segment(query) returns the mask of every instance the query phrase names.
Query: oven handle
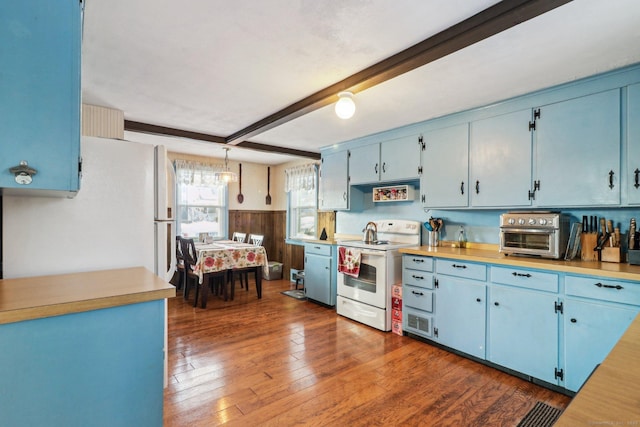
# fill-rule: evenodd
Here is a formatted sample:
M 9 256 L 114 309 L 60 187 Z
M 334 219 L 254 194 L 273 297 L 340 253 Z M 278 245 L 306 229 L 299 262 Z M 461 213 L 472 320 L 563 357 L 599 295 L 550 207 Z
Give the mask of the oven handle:
M 376 256 L 380 257 L 384 257 L 385 255 L 385 251 L 373 251 L 361 250 L 361 255 Z
M 510 228 L 501 228 L 502 233 L 503 232 L 510 233 L 518 233 L 541 234 L 552 234 L 554 233 L 558 230 L 554 228 L 544 229 Z

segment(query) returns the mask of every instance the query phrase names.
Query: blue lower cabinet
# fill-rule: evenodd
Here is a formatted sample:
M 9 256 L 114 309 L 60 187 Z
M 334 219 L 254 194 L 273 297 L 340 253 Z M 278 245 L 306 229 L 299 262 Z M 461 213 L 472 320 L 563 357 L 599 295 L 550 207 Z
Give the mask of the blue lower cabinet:
M 312 300 L 331 306 L 336 306 L 337 284 L 337 258 L 335 246 L 327 244 L 305 244 L 305 261 L 304 268 L 305 274 L 304 285 L 306 297 Z
M 444 276 L 438 276 L 437 282 L 434 333 L 434 339 L 444 345 L 482 359 L 485 359 L 486 317 L 486 284 Z
M 558 357 L 558 328 L 559 314 L 556 308 L 559 300 L 557 294 L 547 293 L 492 284 L 489 290 L 488 308 L 489 312 L 488 347 L 487 360 L 505 367 L 534 377 L 556 385 L 559 380 Z
M 594 369 L 602 362 L 623 334 L 640 310 L 638 307 L 624 307 L 618 304 L 604 304 L 582 301 L 567 297 L 564 302 L 564 357 L 565 387 L 572 391 L 578 391 Z
M 163 426 L 164 299 L 148 302 L 0 325 L 0 426 L 110 426 Z

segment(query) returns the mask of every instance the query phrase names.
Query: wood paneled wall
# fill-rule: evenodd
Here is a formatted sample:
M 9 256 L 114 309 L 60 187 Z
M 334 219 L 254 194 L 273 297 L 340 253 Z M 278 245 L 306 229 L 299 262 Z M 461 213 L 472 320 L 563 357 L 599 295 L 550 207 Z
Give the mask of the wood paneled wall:
M 300 245 L 285 245 L 286 231 L 286 211 L 261 211 L 239 210 L 229 210 L 229 226 L 228 235 L 232 236 L 234 231 L 265 235 L 263 244 L 269 261 L 277 261 L 283 263 L 283 279 L 290 277 L 290 268 L 300 270 L 304 269 L 304 248 Z M 318 235 L 325 227 L 329 240 L 333 240 L 335 229 L 335 212 L 319 212 L 318 220 L 319 224 Z

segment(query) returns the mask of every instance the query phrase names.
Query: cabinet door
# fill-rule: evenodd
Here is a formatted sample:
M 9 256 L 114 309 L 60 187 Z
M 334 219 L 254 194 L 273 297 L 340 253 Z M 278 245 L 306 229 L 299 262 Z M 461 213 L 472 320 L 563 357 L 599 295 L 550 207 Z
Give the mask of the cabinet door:
M 424 206 L 429 208 L 464 207 L 468 206 L 468 124 L 457 125 L 457 126 L 426 132 L 423 137 L 425 148 L 422 154 L 423 173 L 421 177 L 420 186 L 421 200 Z
M 380 164 L 380 143 L 366 146 L 354 148 L 350 150 L 349 167 L 349 174 L 350 184 L 355 185 L 362 184 L 375 183 L 379 182 L 380 178 L 381 165 Z
M 619 89 L 600 93 L 545 106 L 540 108 L 540 118 L 536 119 L 535 141 L 536 169 L 534 180 L 539 181 L 539 189 L 535 195 L 535 203 L 539 206 L 559 206 L 614 205 L 620 203 L 620 100 Z
M 640 204 L 640 84 L 636 84 L 628 87 L 628 116 L 627 120 L 628 132 L 627 162 L 628 184 L 628 204 Z
M 636 316 L 639 311 L 613 305 L 595 304 L 567 298 L 564 305 L 564 317 L 565 361 L 564 365 L 565 381 L 565 387 L 570 390 L 577 391 L 585 381 L 598 364 L 602 362 Z
M 349 194 L 348 193 L 349 186 L 348 179 L 348 150 L 332 153 L 322 156 L 321 173 L 321 184 L 320 186 L 322 198 L 320 208 L 326 210 L 336 209 L 334 210 L 348 209 Z
M 471 185 L 471 205 L 479 207 L 526 206 L 531 204 L 528 194 L 531 189 L 532 161 L 532 136 L 529 130 L 529 123 L 531 119 L 531 110 L 529 109 L 477 121 L 470 123 L 469 156 L 469 177 Z
M 305 257 L 305 293 L 307 298 L 324 303 L 331 306 L 330 286 L 331 276 L 331 258 L 308 253 Z
M 558 366 L 558 315 L 555 311 L 554 304 L 558 300 L 556 295 L 538 292 L 492 285 L 489 291 L 489 321 L 488 360 L 497 364 L 551 383 L 557 383 L 555 376 L 555 370 Z
M 420 157 L 422 144 L 420 142 L 420 137 L 416 135 L 382 142 L 380 148 L 381 173 L 380 180 L 384 182 L 389 182 L 416 179 L 419 179 Z
M 48 0 L 36 0 L 28 2 L 0 1 L 0 56 L 3 60 L 0 81 L 0 116 L 3 141 L 0 145 L 0 187 L 25 189 L 46 190 L 77 191 L 79 186 L 80 128 L 80 35 L 82 2 L 74 1 L 56 2 L 55 8 Z M 19 185 L 8 169 L 19 165 L 21 161 L 26 161 L 30 167 L 38 171 L 30 184 Z
M 486 295 L 486 285 L 483 283 L 443 276 L 438 276 L 437 282 L 438 286 L 435 295 L 436 302 L 435 307 L 434 334 L 437 341 L 444 345 L 479 358 L 485 359 Z

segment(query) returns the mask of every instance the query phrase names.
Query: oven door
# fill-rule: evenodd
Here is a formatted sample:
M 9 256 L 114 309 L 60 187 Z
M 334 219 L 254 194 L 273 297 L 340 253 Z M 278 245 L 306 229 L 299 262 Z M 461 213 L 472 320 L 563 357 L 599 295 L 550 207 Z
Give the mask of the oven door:
M 502 228 L 500 232 L 500 252 L 507 253 L 529 255 L 533 255 L 556 258 L 558 257 L 557 230 L 553 229 L 532 229 Z
M 361 250 L 360 270 L 357 278 L 340 272 L 337 273 L 337 295 L 384 309 L 386 305 L 387 294 L 386 289 L 386 251 L 382 250 L 365 250 Z

